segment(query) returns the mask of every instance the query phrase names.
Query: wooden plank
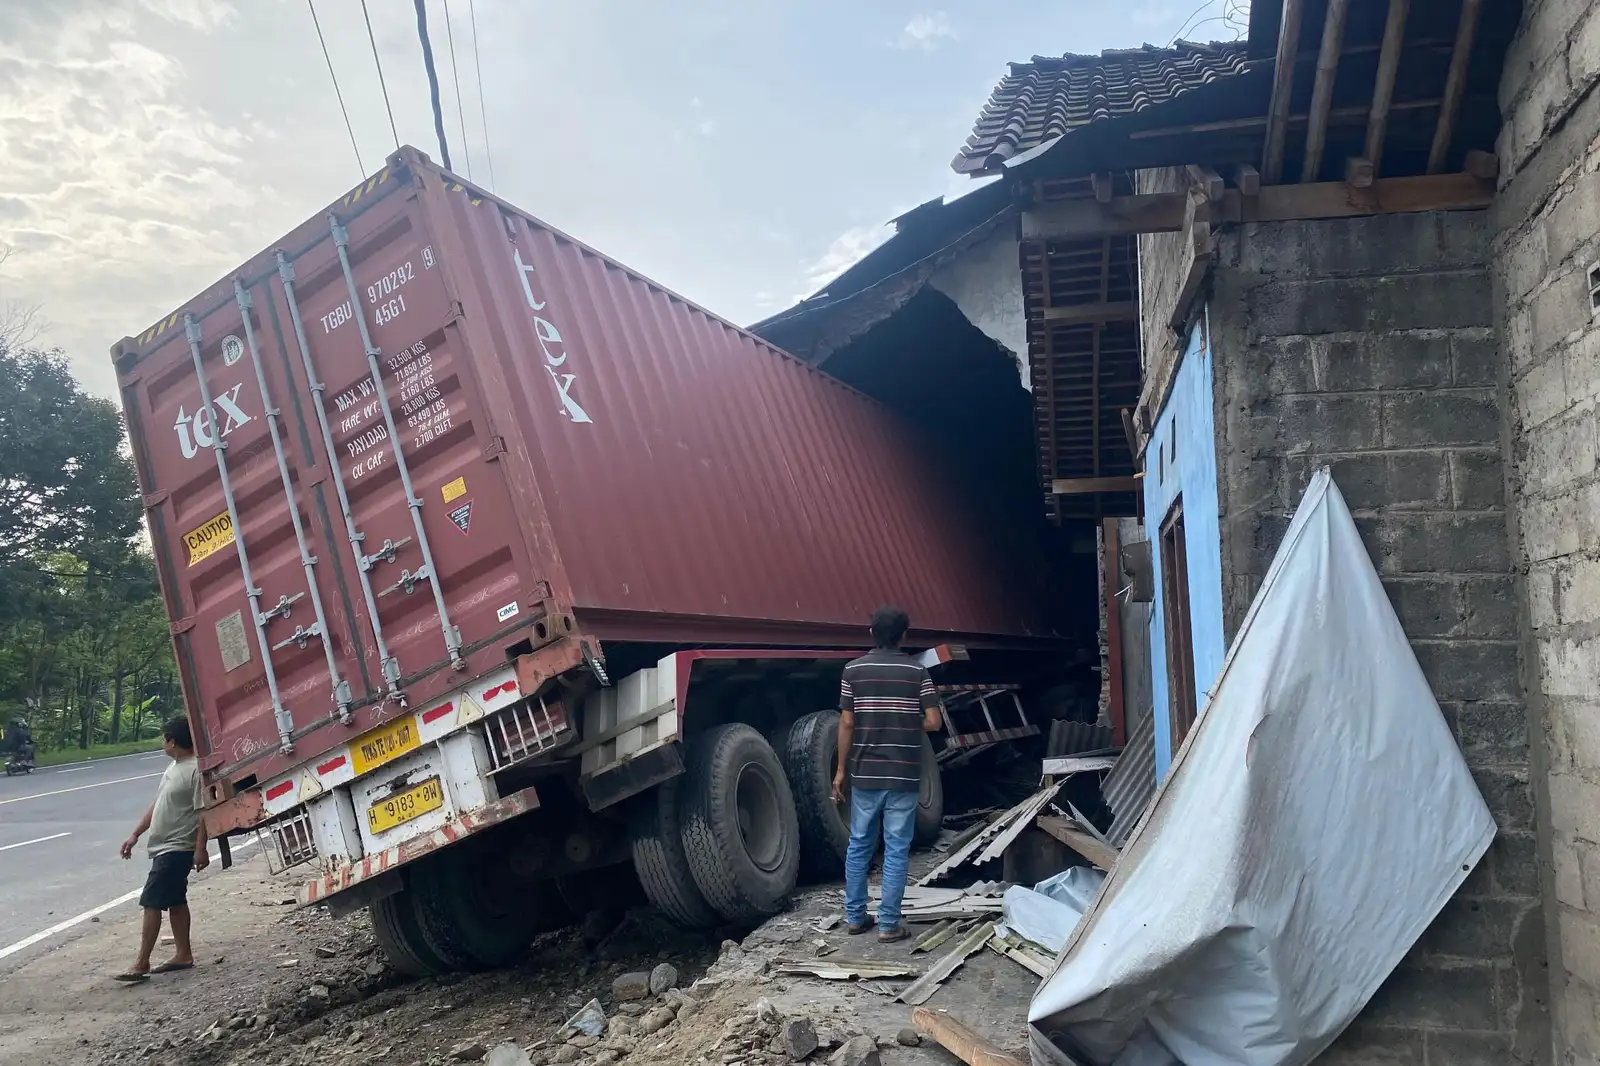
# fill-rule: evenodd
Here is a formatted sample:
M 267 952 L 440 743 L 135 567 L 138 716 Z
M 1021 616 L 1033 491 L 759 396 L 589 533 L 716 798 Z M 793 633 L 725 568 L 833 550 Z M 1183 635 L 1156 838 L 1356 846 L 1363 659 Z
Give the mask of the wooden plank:
M 1185 197 L 1183 193 L 1154 193 L 1115 197 L 1108 204 L 1088 199 L 1056 201 L 1039 205 L 1022 212 L 1022 239 L 1046 239 L 1056 237 L 1085 237 L 1140 233 L 1177 232 L 1182 228 Z
M 1312 99 L 1309 112 L 1304 161 L 1301 176 L 1301 183 L 1313 183 L 1319 179 L 1325 145 L 1334 84 L 1337 73 L 1349 0 L 1328 0 L 1321 42 L 1316 65 Z
M 1402 51 L 1404 30 L 1409 11 L 1409 0 L 1390 0 L 1375 80 L 1364 149 L 1364 157 L 1372 162 L 1375 176 L 1381 172 L 1381 164 L 1388 119 L 1392 107 L 1394 86 Z
M 1053 479 L 1051 492 L 1055 495 L 1078 495 L 1102 492 L 1135 492 L 1140 490 L 1140 476 L 1123 476 Z
M 1097 323 L 1117 321 L 1137 321 L 1139 312 L 1138 301 L 1121 301 L 1117 302 L 1050 306 L 1041 310 L 1044 321 L 1058 324 Z
M 1427 164 L 1427 174 L 1441 174 L 1454 134 L 1455 126 L 1465 92 L 1469 64 L 1482 0 L 1464 0 L 1447 74 L 1441 105 Z
M 913 1011 L 912 1020 L 917 1031 L 932 1038 L 967 1066 L 1028 1066 L 1023 1061 L 1000 1050 L 951 1016 L 920 1007 Z
M 1497 154 L 1477 149 L 1472 149 L 1465 154 L 1464 171 L 1479 179 L 1492 182 L 1497 179 L 1499 172 L 1499 160 Z
M 1191 180 L 1209 200 L 1217 200 L 1222 197 L 1224 190 L 1224 181 L 1214 169 L 1197 165 L 1188 165 L 1186 169 Z
M 1357 189 L 1370 188 L 1375 179 L 1375 169 L 1373 164 L 1370 160 L 1359 157 L 1350 157 L 1346 161 L 1344 182 L 1349 186 Z
M 993 935 L 995 922 L 989 921 L 975 928 L 919 978 L 900 992 L 895 999 L 913 1006 L 924 1003 L 935 994 L 941 983 L 963 964 L 968 957 L 980 949 Z
M 1114 193 L 1113 176 L 1110 172 L 1097 172 L 1090 175 L 1095 198 L 1098 202 L 1105 203 L 1110 201 Z
M 1283 0 L 1275 60 L 1273 86 L 1267 116 L 1267 129 L 1261 169 L 1262 178 L 1269 185 L 1278 183 L 1282 176 L 1292 91 L 1295 60 L 1298 50 L 1304 0 Z
M 1186 243 L 1188 247 L 1189 257 L 1169 324 L 1181 339 L 1186 337 L 1190 312 L 1211 265 L 1213 248 L 1211 224 L 1200 215 L 1200 204 L 1191 199 Z
M 1121 583 L 1120 558 L 1120 540 L 1117 519 L 1107 518 L 1102 521 L 1102 595 L 1105 609 L 1107 692 L 1107 715 L 1111 726 L 1114 743 L 1120 747 L 1126 742 L 1124 698 L 1122 631 L 1119 600 L 1117 596 Z
M 1036 820 L 1037 826 L 1101 870 L 1108 872 L 1113 868 L 1119 854 L 1116 849 L 1096 839 L 1075 826 L 1068 819 L 1055 815 L 1041 815 Z
M 1235 169 L 1235 182 L 1241 195 L 1247 197 L 1254 197 L 1259 195 L 1261 184 L 1260 174 L 1256 167 L 1249 164 L 1239 164 Z

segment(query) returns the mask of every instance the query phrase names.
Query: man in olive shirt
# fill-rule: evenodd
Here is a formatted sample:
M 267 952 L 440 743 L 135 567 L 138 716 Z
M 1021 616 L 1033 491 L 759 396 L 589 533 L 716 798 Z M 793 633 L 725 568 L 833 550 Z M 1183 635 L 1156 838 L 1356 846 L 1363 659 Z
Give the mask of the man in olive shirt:
M 139 901 L 143 911 L 141 943 L 135 964 L 115 979 L 126 982 L 140 982 L 155 974 L 192 969 L 194 962 L 190 938 L 191 917 L 187 904 L 187 883 L 190 870 L 201 871 L 209 865 L 206 830 L 198 814 L 201 806 L 200 778 L 189 723 L 185 718 L 174 718 L 163 727 L 163 749 L 172 760 L 162 776 L 155 799 L 121 849 L 122 858 L 129 860 L 140 837 L 149 832 L 148 852 L 152 867 Z M 151 967 L 151 956 L 160 935 L 162 911 L 169 913 L 175 946 L 174 958 L 156 967 Z
M 880 941 L 892 943 L 909 935 L 902 924 L 900 908 L 906 884 L 909 851 L 914 834 L 922 764 L 923 733 L 937 731 L 942 719 L 939 696 L 927 670 L 899 648 L 910 623 L 904 610 L 882 606 L 870 621 L 875 650 L 845 666 L 841 688 L 837 770 L 832 787 L 836 803 L 842 801 L 847 774 L 850 786 L 850 835 L 845 864 L 845 914 L 848 932 L 855 936 L 878 924 Z M 880 821 L 884 848 L 881 898 L 875 922 L 867 913 L 869 864 L 878 844 Z

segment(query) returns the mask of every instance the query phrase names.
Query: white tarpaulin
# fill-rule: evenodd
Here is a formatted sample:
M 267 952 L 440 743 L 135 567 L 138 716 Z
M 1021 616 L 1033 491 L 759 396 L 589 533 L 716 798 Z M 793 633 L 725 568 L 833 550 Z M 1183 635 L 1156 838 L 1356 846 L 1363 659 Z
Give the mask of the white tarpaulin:
M 1295 1066 L 1309 1062 L 1354 1018 L 1482 857 L 1495 828 L 1392 609 L 1339 491 L 1324 469 L 1313 480 L 1228 655 L 1207 707 L 1176 757 L 1166 781 L 1029 1009 L 1033 1061 L 1090 1066 Z

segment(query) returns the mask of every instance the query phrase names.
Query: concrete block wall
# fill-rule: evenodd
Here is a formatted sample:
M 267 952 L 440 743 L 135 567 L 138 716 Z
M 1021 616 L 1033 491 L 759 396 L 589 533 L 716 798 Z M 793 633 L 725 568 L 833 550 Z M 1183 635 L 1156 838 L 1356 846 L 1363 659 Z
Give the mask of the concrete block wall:
M 1486 217 L 1477 212 L 1250 225 L 1223 231 L 1208 309 L 1215 353 L 1214 389 L 1225 626 L 1230 641 L 1260 584 L 1308 479 L 1319 465 L 1330 464 L 1420 661 L 1500 829 L 1489 854 L 1365 1011 L 1322 1060 L 1338 1064 L 1421 1063 L 1436 1066 L 1545 1062 L 1549 1057 L 1548 986 L 1525 703 L 1519 672 L 1519 628 L 1502 460 L 1501 345 L 1494 324 Z
M 1140 322 L 1144 385 L 1141 402 L 1147 405 L 1152 421 L 1156 418 L 1179 360 L 1180 349 L 1179 338 L 1170 324 L 1186 266 L 1182 233 L 1140 234 L 1138 241 L 1140 292 Z M 1136 193 L 1183 192 L 1191 183 L 1186 171 L 1179 168 L 1158 168 L 1136 171 L 1134 184 Z
M 1499 143 L 1503 179 L 1491 215 L 1496 300 L 1508 347 L 1507 414 L 1511 464 L 1509 486 L 1516 537 L 1513 560 L 1523 572 L 1524 660 L 1546 834 L 1541 837 L 1554 1015 L 1554 1058 L 1562 1064 L 1600 1064 L 1600 486 L 1596 406 L 1600 401 L 1600 329 L 1590 302 L 1588 270 L 1600 262 L 1600 14 L 1600 5 L 1574 0 L 1528 0 L 1503 72 L 1499 98 L 1506 120 Z

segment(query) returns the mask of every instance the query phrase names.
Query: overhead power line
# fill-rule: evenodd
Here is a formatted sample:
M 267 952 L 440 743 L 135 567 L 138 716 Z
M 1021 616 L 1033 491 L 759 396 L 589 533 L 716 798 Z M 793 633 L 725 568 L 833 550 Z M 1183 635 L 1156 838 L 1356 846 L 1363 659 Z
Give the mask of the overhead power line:
M 315 9 L 313 0 L 307 0 L 308 6 L 325 59 L 335 92 L 358 164 L 361 175 L 365 177 L 367 172 L 362 160 L 351 120 L 343 98 L 321 27 Z
M 453 169 L 451 164 L 443 119 L 439 86 L 428 30 L 425 0 L 415 0 L 418 30 L 430 92 L 431 102 L 437 138 L 444 168 L 448 170 Z
M 490 189 L 494 190 L 496 186 L 488 128 L 481 69 L 481 63 L 475 17 L 475 0 L 468 0 L 470 25 L 472 32 L 472 44 L 482 126 L 484 149 L 488 167 Z
M 444 0 L 443 4 L 447 30 L 447 40 L 452 66 L 452 78 L 458 106 L 458 120 L 462 139 L 461 146 L 469 179 L 472 180 L 473 174 L 470 153 L 470 146 L 465 125 L 464 110 L 459 81 L 459 68 L 453 38 L 453 22 L 450 15 L 449 0 Z
M 387 90 L 379 54 L 368 11 L 367 0 L 361 0 L 361 6 L 377 71 L 396 149 L 400 147 L 400 141 L 389 96 Z

